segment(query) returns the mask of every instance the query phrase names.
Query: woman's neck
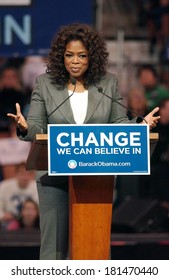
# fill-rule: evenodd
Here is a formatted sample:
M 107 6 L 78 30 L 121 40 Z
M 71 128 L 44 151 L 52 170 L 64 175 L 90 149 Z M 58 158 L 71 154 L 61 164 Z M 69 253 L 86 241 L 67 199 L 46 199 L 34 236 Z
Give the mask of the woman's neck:
M 83 81 L 76 80 L 76 87 L 75 92 L 83 92 L 87 89 L 84 87 Z M 73 91 L 75 87 L 71 82 L 68 84 L 68 90 L 69 90 Z

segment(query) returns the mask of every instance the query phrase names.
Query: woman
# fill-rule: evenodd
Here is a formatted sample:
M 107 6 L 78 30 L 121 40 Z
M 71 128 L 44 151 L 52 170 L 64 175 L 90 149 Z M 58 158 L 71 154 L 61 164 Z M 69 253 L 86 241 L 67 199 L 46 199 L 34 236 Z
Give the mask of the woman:
M 28 230 L 35 228 L 39 229 L 39 208 L 37 202 L 29 198 L 23 202 L 20 212 L 20 217 L 14 219 L 9 222 L 6 228 L 6 230 L 10 231 L 14 230 L 18 230 L 22 228 Z
M 23 204 L 21 210 L 20 218 L 18 222 L 19 222 L 19 228 L 31 229 L 32 228 L 39 228 L 39 210 L 38 205 L 35 201 L 31 199 L 27 199 Z
M 130 120 L 139 115 L 139 116 L 143 116 L 147 114 L 148 114 L 148 106 L 146 98 L 144 92 L 141 88 L 137 87 L 133 87 L 129 92 L 127 98 L 127 107 L 129 108 L 127 114 L 127 115 Z
M 115 75 L 106 73 L 106 69 L 108 62 L 108 53 L 106 49 L 106 45 L 100 34 L 91 27 L 83 24 L 72 24 L 61 28 L 52 43 L 47 66 L 47 73 L 38 77 L 32 95 L 29 114 L 26 121 L 21 113 L 19 104 L 16 104 L 16 115 L 10 113 L 7 115 L 16 121 L 18 128 L 18 134 L 21 140 L 32 141 L 37 133 L 47 133 L 47 124 L 57 124 L 116 123 L 125 123 L 129 122 L 124 108 L 115 102 L 111 102 L 109 98 L 103 95 L 102 91 L 106 94 L 115 99 L 120 100 L 120 96 L 118 88 L 118 83 Z M 37 181 L 39 197 L 40 213 L 41 241 L 40 259 L 66 259 L 68 250 L 68 177 L 48 176 L 47 172 L 38 172 Z M 159 110 L 156 107 L 150 114 L 145 117 L 147 123 L 151 124 L 151 127 L 155 126 L 159 117 L 152 116 Z M 138 120 L 134 119 L 133 124 Z

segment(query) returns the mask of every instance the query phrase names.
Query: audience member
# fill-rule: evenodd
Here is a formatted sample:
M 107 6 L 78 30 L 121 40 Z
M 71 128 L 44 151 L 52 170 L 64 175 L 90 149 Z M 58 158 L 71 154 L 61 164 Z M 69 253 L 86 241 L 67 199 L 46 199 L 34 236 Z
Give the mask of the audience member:
M 8 59 L 5 57 L 0 56 L 0 72 L 6 67 L 8 63 Z
M 161 201 L 161 203 L 167 205 L 169 210 L 169 98 L 161 102 L 160 106 L 160 110 L 159 112 L 161 117 L 158 124 L 156 128 L 153 129 L 153 132 L 159 132 L 159 139 L 157 143 L 156 147 L 151 158 L 151 176 L 140 176 L 140 197 L 149 197 L 157 199 Z
M 150 65 L 145 65 L 140 68 L 138 72 L 138 78 L 140 83 L 144 88 L 145 92 L 145 96 L 147 100 L 148 110 L 149 111 L 153 110 L 151 109 L 153 108 L 160 105 L 161 101 L 169 97 L 169 91 L 165 86 L 160 84 L 158 76 L 158 74 L 155 68 Z
M 19 221 L 20 228 L 39 228 L 39 208 L 37 202 L 36 202 L 31 199 L 27 199 L 23 204 L 21 209 L 21 213 Z
M 116 181 L 116 192 L 117 198 L 115 202 L 113 207 L 115 207 L 119 206 L 121 202 L 129 196 L 135 197 L 139 198 L 139 182 L 140 176 L 138 175 L 118 175 Z M 128 94 L 127 99 L 127 107 L 129 108 L 127 114 L 130 120 L 137 116 L 144 116 L 148 113 L 147 100 L 146 100 L 143 88 L 139 86 L 136 86 L 131 89 Z
M 165 161 L 169 162 L 169 98 L 164 100 L 163 100 L 161 104 L 160 105 L 160 110 L 159 112 L 161 117 L 159 122 L 156 128 L 153 129 L 153 132 L 158 132 L 159 134 L 159 140 L 156 147 L 155 152 L 152 157 L 152 159 L 154 164 L 158 164 Z
M 25 101 L 25 97 L 23 88 L 20 79 L 18 71 L 13 67 L 7 67 L 1 71 L 0 76 L 0 96 L 1 100 L 0 105 L 0 126 L 4 126 L 8 127 L 9 125 L 9 118 L 6 116 L 10 109 L 13 112 L 15 112 L 15 103 L 20 102 L 22 109 L 24 109 Z
M 39 208 L 37 202 L 36 202 L 31 199 L 28 199 L 24 201 L 21 207 L 19 218 L 17 219 L 12 220 L 8 225 L 6 229 L 7 230 L 9 231 L 22 229 L 26 229 L 26 230 L 35 228 L 39 229 Z
M 8 67 L 6 67 L 1 71 L 0 82 L 0 88 L 1 90 L 6 89 L 13 89 L 22 93 L 23 89 L 19 73 L 17 69 L 11 66 Z
M 148 32 L 148 36 L 150 44 L 150 54 L 154 54 L 155 50 L 156 50 L 159 55 L 159 59 L 163 61 L 164 62 L 169 59 L 167 56 L 166 48 L 169 42 L 169 0 L 146 0 L 148 1 L 142 1 L 147 3 L 143 6 L 146 7 L 146 15 L 147 13 L 146 20 Z
M 26 199 L 30 198 L 35 201 L 38 202 L 38 198 L 36 184 L 34 178 L 34 172 L 32 171 L 26 171 L 24 162 L 16 166 L 17 170 L 16 172 L 16 176 L 14 178 L 3 180 L 0 184 L 0 217 L 1 227 L 6 227 L 10 221 L 18 217 L 19 215 L 22 204 Z
M 131 119 L 137 116 L 145 116 L 148 112 L 147 101 L 144 92 L 141 88 L 137 87 L 135 87 L 130 90 L 127 98 L 128 102 L 127 106 L 129 109 L 127 113 L 127 114 L 130 120 Z
M 161 117 L 157 126 L 157 128 L 153 129 L 153 132 L 158 132 L 160 138 L 157 145 L 155 150 L 151 157 L 151 175 L 149 176 L 130 175 L 126 176 L 117 176 L 117 196 L 116 207 L 122 202 L 125 197 L 130 196 L 138 198 L 140 197 L 144 198 L 148 197 L 152 197 L 157 199 L 164 200 L 164 198 L 169 201 L 169 164 L 169 96 L 168 99 L 164 99 L 161 104 L 159 102 L 160 109 L 160 113 L 159 113 Z M 147 104 L 147 99 L 145 98 L 144 91 L 140 88 L 132 88 L 128 95 L 128 107 L 139 115 L 142 116 L 146 115 L 148 109 Z M 131 118 L 135 116 L 132 111 L 128 111 L 128 117 Z
M 45 58 L 40 56 L 27 56 L 21 68 L 21 76 L 24 86 L 30 90 L 31 92 L 35 85 L 35 83 L 36 77 L 41 74 L 45 73 L 46 69 L 46 65 Z
M 8 132 L 6 136 L 2 137 L 2 133 L 1 132 L 0 145 L 0 158 L 1 174 L 2 180 L 4 179 L 8 179 L 14 177 L 16 173 L 16 168 L 15 166 L 21 162 L 25 162 L 26 161 L 31 147 L 31 143 L 29 142 L 25 143 L 21 143 L 24 142 L 19 140 L 16 134 L 16 123 L 10 121 L 9 125 Z
M 29 109 L 31 94 L 33 89 L 35 85 L 36 77 L 41 74 L 45 73 L 46 69 L 46 62 L 44 57 L 40 56 L 30 56 L 26 57 L 24 62 L 21 68 L 21 76 L 22 82 L 27 93 L 26 105 L 25 106 L 23 112 L 23 113 L 26 118 L 29 110 Z
M 161 14 L 161 43 L 160 58 L 164 64 L 169 62 L 169 0 L 160 0 Z

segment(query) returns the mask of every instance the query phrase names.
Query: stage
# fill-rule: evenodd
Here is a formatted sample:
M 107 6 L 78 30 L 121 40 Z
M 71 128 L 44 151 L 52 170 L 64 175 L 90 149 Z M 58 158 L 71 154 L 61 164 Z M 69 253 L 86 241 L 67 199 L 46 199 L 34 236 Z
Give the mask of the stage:
M 169 233 L 119 233 L 112 233 L 111 236 L 110 247 L 111 245 L 111 259 L 118 260 L 144 260 L 148 259 L 161 260 L 169 260 Z M 0 231 L 0 260 L 38 260 L 39 258 L 40 238 L 40 234 L 38 230 L 18 230 L 20 231 L 6 232 Z

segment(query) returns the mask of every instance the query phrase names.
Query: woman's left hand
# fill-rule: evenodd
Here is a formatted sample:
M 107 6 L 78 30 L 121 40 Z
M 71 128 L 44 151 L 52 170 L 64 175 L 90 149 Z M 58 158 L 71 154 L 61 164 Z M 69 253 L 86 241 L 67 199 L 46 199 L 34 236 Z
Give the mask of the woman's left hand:
M 144 117 L 144 120 L 146 120 L 141 123 L 145 123 L 145 121 L 148 125 L 149 123 L 150 129 L 150 130 L 154 128 L 154 126 L 155 128 L 157 124 L 159 119 L 160 119 L 160 116 L 153 116 L 159 111 L 159 107 L 155 107 L 151 112 Z

